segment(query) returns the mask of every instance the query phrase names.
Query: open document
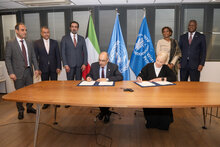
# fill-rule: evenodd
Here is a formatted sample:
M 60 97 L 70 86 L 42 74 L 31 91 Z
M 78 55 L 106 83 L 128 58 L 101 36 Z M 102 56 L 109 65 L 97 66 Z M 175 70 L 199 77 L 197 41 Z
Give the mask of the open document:
M 141 83 L 138 82 L 134 82 L 137 84 L 142 87 L 148 87 L 157 86 L 153 83 L 148 81 L 142 81 Z
M 158 81 L 154 83 L 161 85 L 160 86 L 173 85 L 175 85 L 173 83 L 166 81 Z
M 79 84 L 77 85 L 80 86 L 94 86 L 95 85 L 95 81 L 87 82 L 89 81 L 83 81 Z
M 108 82 L 99 82 L 98 85 L 101 86 L 114 86 L 114 82 L 112 81 Z
M 159 86 L 163 86 L 174 85 L 176 84 L 166 81 L 161 81 L 153 82 L 145 81 L 140 82 L 142 83 L 136 82 L 135 81 L 136 84 L 142 87 L 148 87 Z
M 99 82 L 93 81 L 89 82 L 87 81 L 83 81 L 81 82 L 76 86 L 114 86 L 115 84 L 116 83 L 112 81 L 110 82 Z

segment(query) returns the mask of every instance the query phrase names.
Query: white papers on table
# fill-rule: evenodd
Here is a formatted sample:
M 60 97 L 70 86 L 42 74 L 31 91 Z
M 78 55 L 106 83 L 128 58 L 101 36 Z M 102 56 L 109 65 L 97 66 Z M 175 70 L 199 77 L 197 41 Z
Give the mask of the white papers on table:
M 141 83 L 137 82 L 136 83 L 141 86 L 143 87 L 147 87 L 156 86 L 155 84 L 147 81 L 142 81 Z
M 97 85 L 102 86 L 113 86 L 114 84 L 114 82 L 112 81 L 110 82 L 99 82 L 99 84 Z
M 173 85 L 173 83 L 166 81 L 156 81 L 158 82 L 154 82 L 160 85 Z
M 89 81 L 83 81 L 78 85 L 81 86 L 93 86 L 95 83 L 95 81 L 87 82 Z

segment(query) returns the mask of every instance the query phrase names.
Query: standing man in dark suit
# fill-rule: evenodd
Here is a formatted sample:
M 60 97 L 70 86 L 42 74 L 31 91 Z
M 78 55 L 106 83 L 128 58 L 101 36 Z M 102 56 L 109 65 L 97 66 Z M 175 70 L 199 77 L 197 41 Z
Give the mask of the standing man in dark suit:
M 118 67 L 117 65 L 109 62 L 108 53 L 106 52 L 102 52 L 99 56 L 99 62 L 92 63 L 91 67 L 90 72 L 87 76 L 87 81 L 91 81 L 94 80 L 99 82 L 114 81 L 122 81 L 123 79 L 123 77 L 121 73 L 119 72 Z M 104 123 L 108 123 L 110 121 L 110 117 L 111 113 L 109 110 L 109 107 L 100 107 L 100 111 L 101 111 L 98 116 L 99 119 L 102 120 L 104 116 Z
M 66 71 L 67 75 L 67 80 L 81 80 L 82 78 L 82 71 L 84 71 L 86 67 L 88 60 L 87 54 L 87 50 L 85 40 L 83 37 L 77 34 L 79 27 L 79 23 L 75 21 L 72 21 L 70 24 L 70 34 L 64 35 L 61 41 L 61 51 L 63 63 L 63 65 Z M 71 106 L 67 105 L 64 107 L 67 108 Z
M 190 81 L 199 81 L 200 79 L 200 73 L 202 70 L 205 63 L 206 55 L 206 42 L 205 35 L 201 34 L 200 33 L 196 31 L 197 27 L 197 23 L 196 20 L 190 20 L 188 26 L 188 31 L 187 33 L 180 36 L 180 38 L 179 45 L 182 53 L 182 57 L 180 61 L 180 77 L 181 81 L 188 81 L 188 77 L 190 76 Z
M 38 61 L 39 65 L 39 68 L 41 72 L 41 80 L 44 81 L 53 80 L 57 80 L 57 75 L 60 73 L 61 69 L 61 60 L 58 43 L 56 40 L 50 39 L 50 33 L 48 28 L 44 26 L 44 27 L 41 28 L 41 33 L 42 39 L 35 41 L 34 46 L 36 57 Z M 45 105 L 41 108 L 44 109 L 45 109 L 49 107 L 49 104 L 43 104 Z
M 35 73 L 36 76 L 40 75 L 39 74 L 37 61 L 35 55 L 34 49 L 31 42 L 25 39 L 26 37 L 27 31 L 26 26 L 22 23 L 17 23 L 15 27 L 16 36 L 15 39 L 10 40 L 6 43 L 5 56 L 5 61 L 8 73 L 10 78 L 14 81 L 14 85 L 16 90 L 23 87 L 33 84 L 33 74 L 32 65 L 34 65 Z M 18 112 L 18 119 L 23 119 L 24 115 L 24 110 L 23 103 L 21 102 L 17 102 L 18 103 L 16 103 L 19 114 Z M 36 110 L 32 107 L 33 103 L 28 103 L 26 104 L 27 108 L 27 113 L 36 113 Z
M 62 55 L 63 65 L 66 71 L 67 75 L 67 80 L 81 80 L 82 78 L 82 71 L 84 71 L 86 67 L 88 59 L 87 54 L 87 50 L 85 42 L 85 39 L 81 36 L 77 34 L 79 27 L 79 26 L 78 22 L 74 21 L 70 23 L 70 34 L 65 35 L 62 39 L 61 44 L 61 49 Z

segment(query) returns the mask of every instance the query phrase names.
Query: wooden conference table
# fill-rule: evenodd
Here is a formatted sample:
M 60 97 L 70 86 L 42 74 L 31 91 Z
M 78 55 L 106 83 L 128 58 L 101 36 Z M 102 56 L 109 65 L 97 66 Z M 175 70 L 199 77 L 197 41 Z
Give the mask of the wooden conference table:
M 101 107 L 143 108 L 182 108 L 199 107 L 203 107 L 204 128 L 205 126 L 205 111 L 204 107 L 213 107 L 220 106 L 220 83 L 202 82 L 173 82 L 177 85 L 168 86 L 148 87 L 143 88 L 139 86 L 132 81 L 124 81 L 116 82 L 114 86 L 111 87 L 107 86 L 102 87 L 100 86 L 90 86 L 92 87 L 84 86 L 77 86 L 80 81 L 44 81 L 20 89 L 8 94 L 3 96 L 3 100 L 20 102 L 37 103 L 37 111 L 35 128 L 34 143 L 36 147 L 38 128 L 40 116 L 40 108 L 41 104 L 69 105 L 74 106 Z M 135 92 L 126 92 L 122 91 L 126 88 L 132 88 Z

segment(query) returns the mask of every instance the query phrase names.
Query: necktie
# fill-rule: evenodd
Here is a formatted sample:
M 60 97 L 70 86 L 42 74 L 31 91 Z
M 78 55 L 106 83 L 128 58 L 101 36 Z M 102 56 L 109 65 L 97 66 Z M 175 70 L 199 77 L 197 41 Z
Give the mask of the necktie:
M 27 67 L 28 66 L 27 61 L 27 56 L 25 47 L 23 43 L 23 40 L 20 40 L 20 41 L 22 45 L 21 44 L 22 50 L 22 51 L 25 61 L 25 66 Z
M 192 33 L 190 33 L 189 41 L 189 45 L 191 45 L 192 41 Z
M 104 67 L 102 67 L 102 73 L 101 78 L 105 78 L 104 71 Z
M 74 41 L 74 45 L 76 48 L 77 42 L 76 43 L 75 33 L 74 35 L 73 39 Z
M 48 44 L 49 40 L 46 40 L 46 50 L 49 55 L 49 42 Z

